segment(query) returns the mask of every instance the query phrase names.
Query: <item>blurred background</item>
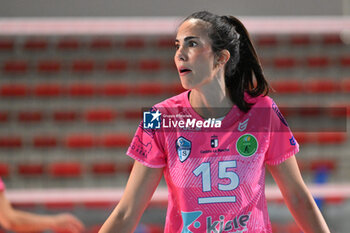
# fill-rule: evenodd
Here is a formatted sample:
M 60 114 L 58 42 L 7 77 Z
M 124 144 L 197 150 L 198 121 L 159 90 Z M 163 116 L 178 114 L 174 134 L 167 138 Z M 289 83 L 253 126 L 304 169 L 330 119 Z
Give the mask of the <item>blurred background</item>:
M 314 195 L 330 227 L 333 232 L 349 232 L 350 226 L 350 157 L 349 135 L 350 97 L 350 0 L 300 0 L 288 1 L 264 0 L 260 1 L 244 0 L 229 1 L 189 0 L 166 1 L 114 0 L 98 1 L 88 0 L 62 1 L 44 0 L 1 0 L 0 17 L 0 175 L 6 185 L 6 195 L 17 208 L 40 213 L 52 213 L 67 211 L 77 215 L 87 226 L 86 232 L 97 232 L 120 198 L 133 162 L 124 154 L 141 119 L 141 110 L 183 91 L 173 62 L 175 33 L 177 25 L 184 17 L 198 10 L 208 10 L 221 15 L 235 15 L 241 19 L 251 34 L 263 66 L 265 74 L 275 91 L 271 95 L 279 106 L 301 146 L 301 151 L 297 157 L 303 176 Z M 267 174 L 266 181 L 267 185 L 266 192 L 274 232 L 300 232 L 286 207 L 272 178 Z M 167 197 L 165 181 L 162 181 L 136 232 L 162 232 L 165 219 Z

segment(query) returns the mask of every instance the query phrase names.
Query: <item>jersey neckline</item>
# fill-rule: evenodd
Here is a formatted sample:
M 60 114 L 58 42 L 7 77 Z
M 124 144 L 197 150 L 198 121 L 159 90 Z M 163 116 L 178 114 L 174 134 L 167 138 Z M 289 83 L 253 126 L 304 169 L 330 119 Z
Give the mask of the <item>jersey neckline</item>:
M 238 105 L 233 105 L 229 112 L 224 116 L 224 118 L 221 122 L 221 128 L 226 128 L 230 126 L 235 122 L 237 121 L 237 119 L 245 112 L 240 111 L 237 106 Z M 183 98 L 185 105 L 185 106 L 190 112 L 193 118 L 195 118 L 198 120 L 204 121 L 205 119 L 196 112 L 191 105 L 188 97 L 191 90 L 187 90 L 187 91 L 183 93 Z

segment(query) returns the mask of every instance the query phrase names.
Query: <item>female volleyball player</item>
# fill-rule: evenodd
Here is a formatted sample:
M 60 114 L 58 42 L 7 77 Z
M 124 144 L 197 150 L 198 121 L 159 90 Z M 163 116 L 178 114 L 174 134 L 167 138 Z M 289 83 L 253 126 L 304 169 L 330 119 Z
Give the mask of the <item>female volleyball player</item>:
M 76 218 L 70 214 L 66 213 L 65 214 L 49 215 L 40 215 L 14 209 L 4 194 L 5 187 L 0 177 L 0 226 L 8 230 L 16 232 L 38 232 L 46 230 L 52 230 L 60 232 L 64 232 L 77 233 L 83 232 L 84 226 L 81 221 Z
M 239 20 L 231 16 L 219 16 L 206 12 L 197 12 L 185 19 L 178 29 L 175 42 L 177 51 L 174 58 L 182 85 L 188 91 L 157 104 L 148 114 L 153 118 L 146 118 L 147 122 L 141 123 L 129 148 L 127 154 L 136 160 L 123 196 L 120 202 L 101 228 L 100 232 L 133 232 L 163 174 L 168 186 L 169 194 L 165 233 L 203 232 L 211 233 L 232 232 L 271 232 L 264 191 L 266 166 L 276 181 L 283 195 L 285 201 L 300 228 L 305 232 L 329 232 L 327 225 L 302 179 L 294 155 L 300 150 L 288 126 L 273 100 L 267 96 L 269 87 L 264 77 L 261 66 L 247 31 Z M 179 122 L 176 130 L 165 129 L 167 124 L 175 118 L 163 120 L 172 113 Z M 212 121 L 212 118 L 220 119 L 206 125 L 202 122 Z M 162 114 L 161 128 L 156 124 Z

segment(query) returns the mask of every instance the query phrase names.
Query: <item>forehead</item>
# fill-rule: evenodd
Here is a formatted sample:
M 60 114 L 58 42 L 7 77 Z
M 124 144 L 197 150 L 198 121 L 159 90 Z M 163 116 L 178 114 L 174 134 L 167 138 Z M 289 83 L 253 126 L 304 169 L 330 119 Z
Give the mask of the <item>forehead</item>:
M 188 19 L 181 24 L 178 29 L 176 39 L 179 40 L 183 39 L 189 36 L 194 36 L 199 37 L 203 39 L 208 38 L 208 33 L 209 23 L 206 22 L 199 19 Z

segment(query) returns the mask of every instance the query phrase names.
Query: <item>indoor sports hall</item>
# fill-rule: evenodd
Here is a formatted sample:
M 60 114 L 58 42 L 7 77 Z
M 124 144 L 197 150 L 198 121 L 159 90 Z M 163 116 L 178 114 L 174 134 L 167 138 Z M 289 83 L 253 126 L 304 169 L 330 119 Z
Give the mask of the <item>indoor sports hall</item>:
M 31 212 L 50 214 L 67 211 L 78 217 L 86 226 L 85 233 L 96 233 L 120 200 L 134 161 L 125 154 L 143 116 L 142 111 L 165 99 L 183 92 L 174 61 L 174 41 L 177 27 L 186 16 L 197 10 L 208 10 L 221 15 L 234 15 L 241 19 L 250 33 L 262 64 L 266 77 L 274 90 L 270 94 L 279 107 L 300 146 L 300 151 L 296 156 L 302 174 L 332 232 L 343 233 L 350 232 L 350 62 L 350 0 L 319 1 L 305 0 L 284 1 L 264 0 L 260 1 L 244 0 L 233 1 L 185 0 L 170 2 L 157 0 L 151 1 L 128 0 L 102 1 L 83 0 L 69 1 L 20 0 L 6 1 L 2 0 L 0 12 L 0 176 L 6 187 L 6 195 L 15 208 Z M 267 171 L 266 180 L 266 195 L 273 233 L 301 233 L 287 208 L 276 184 Z M 163 233 L 168 197 L 166 183 L 162 179 L 135 232 L 140 233 Z M 0 227 L 0 233 L 8 231 Z

